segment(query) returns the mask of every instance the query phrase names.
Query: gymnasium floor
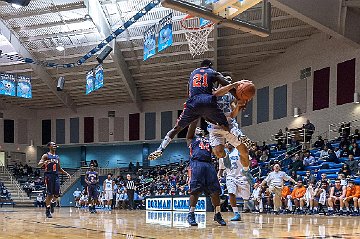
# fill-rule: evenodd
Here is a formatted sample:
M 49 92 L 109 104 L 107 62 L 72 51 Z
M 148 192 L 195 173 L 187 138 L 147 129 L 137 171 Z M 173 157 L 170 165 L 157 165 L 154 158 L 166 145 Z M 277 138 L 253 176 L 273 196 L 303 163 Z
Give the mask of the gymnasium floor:
M 94 215 L 82 210 L 67 208 L 56 209 L 53 219 L 45 219 L 43 209 L 29 208 L 0 208 L 0 238 L 84 238 L 103 238 L 107 239 L 118 238 L 217 238 L 225 239 L 230 238 L 360 238 L 359 218 L 349 217 L 299 216 L 280 216 L 266 215 L 244 214 L 242 222 L 229 222 L 227 227 L 218 226 L 212 222 L 212 213 L 200 213 L 197 217 L 200 222 L 199 227 L 189 228 L 185 222 L 186 212 L 176 212 L 125 211 L 119 210 L 108 212 L 100 212 Z M 224 212 L 224 216 L 227 222 L 233 214 Z

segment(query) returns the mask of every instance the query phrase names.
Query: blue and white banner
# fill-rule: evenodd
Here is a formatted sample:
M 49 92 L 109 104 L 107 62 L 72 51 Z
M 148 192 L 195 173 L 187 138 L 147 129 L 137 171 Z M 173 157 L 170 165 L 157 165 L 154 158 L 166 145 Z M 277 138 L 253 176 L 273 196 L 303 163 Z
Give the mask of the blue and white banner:
M 1 73 L 0 76 L 0 95 L 15 96 L 16 96 L 16 82 L 15 77 L 13 74 Z
M 152 25 L 148 30 L 144 32 L 144 55 L 143 57 L 144 61 L 156 54 L 156 46 L 155 29 L 155 25 Z
M 189 211 L 190 206 L 189 205 L 189 198 L 173 198 L 173 210 L 176 211 Z M 199 211 L 206 212 L 206 197 L 199 197 L 195 210 L 195 211 Z
M 172 45 L 173 41 L 172 26 L 172 13 L 169 14 L 159 21 L 160 30 L 159 32 L 158 45 L 158 52 L 162 51 L 163 50 Z
M 101 64 L 99 65 L 95 68 L 95 83 L 94 90 L 96 90 L 102 87 L 103 87 L 104 83 L 104 73 L 102 65 Z
M 182 211 L 189 211 L 189 198 L 180 196 L 179 197 L 175 196 L 173 197 L 169 197 L 161 198 L 163 197 L 155 198 L 146 198 L 146 210 L 160 210 L 165 211 L 163 210 Z M 195 210 L 195 211 L 200 212 L 206 212 L 207 205 L 206 202 L 206 197 L 199 197 Z
M 146 210 L 163 210 L 161 211 L 168 210 L 172 211 L 172 198 L 146 198 Z
M 27 76 L 25 76 L 17 75 L 17 96 L 23 98 L 32 98 L 32 93 L 31 78 Z
M 93 70 L 89 70 L 91 71 L 87 72 L 86 77 L 86 94 L 88 94 L 92 92 L 93 90 L 94 92 L 95 79 Z

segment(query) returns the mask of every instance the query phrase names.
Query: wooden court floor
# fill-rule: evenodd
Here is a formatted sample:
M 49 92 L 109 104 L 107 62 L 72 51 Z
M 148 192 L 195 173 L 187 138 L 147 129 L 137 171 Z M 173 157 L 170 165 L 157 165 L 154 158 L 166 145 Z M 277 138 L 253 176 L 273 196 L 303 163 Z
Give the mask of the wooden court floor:
M 72 208 L 64 208 L 56 209 L 52 219 L 45 219 L 43 209 L 29 208 L 0 208 L 0 238 L 37 238 L 41 239 L 62 238 L 97 238 L 101 239 L 126 238 L 170 238 L 219 238 L 223 239 L 232 238 L 360 238 L 360 217 L 295 216 L 283 215 L 278 216 L 253 214 L 243 214 L 242 222 L 228 222 L 232 215 L 231 213 L 223 213 L 228 224 L 225 228 L 217 225 L 212 221 L 213 213 L 197 213 L 197 218 L 200 227 L 189 227 L 186 222 L 186 212 L 161 212 L 116 210 L 111 212 L 102 211 L 97 214 L 90 214 L 86 211 Z

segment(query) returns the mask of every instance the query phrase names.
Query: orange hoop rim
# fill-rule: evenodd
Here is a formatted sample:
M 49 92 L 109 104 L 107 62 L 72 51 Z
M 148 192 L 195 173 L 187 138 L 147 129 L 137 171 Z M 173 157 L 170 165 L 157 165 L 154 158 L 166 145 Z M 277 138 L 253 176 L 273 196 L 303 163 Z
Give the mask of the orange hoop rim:
M 196 18 L 200 18 L 195 16 L 194 16 L 187 14 L 189 15 L 187 15 L 182 19 L 181 19 L 180 23 L 183 28 L 187 30 L 192 30 L 196 31 L 197 30 L 201 30 L 212 27 L 215 23 L 214 23 L 210 21 L 209 22 L 209 23 L 201 27 L 188 27 L 184 25 L 184 22 L 189 19 Z

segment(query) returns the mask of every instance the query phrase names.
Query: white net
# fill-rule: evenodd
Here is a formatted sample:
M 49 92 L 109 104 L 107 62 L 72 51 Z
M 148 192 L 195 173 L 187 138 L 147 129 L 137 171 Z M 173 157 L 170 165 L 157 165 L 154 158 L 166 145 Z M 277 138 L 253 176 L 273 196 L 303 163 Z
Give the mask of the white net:
M 201 26 L 201 24 L 199 18 L 188 18 L 190 19 L 185 19 L 182 24 L 183 28 L 185 28 L 185 36 L 188 42 L 190 52 L 193 57 L 204 54 L 205 52 L 209 50 L 208 39 L 209 34 L 211 33 L 214 28 L 214 24 L 210 23 L 206 24 L 205 26 Z

